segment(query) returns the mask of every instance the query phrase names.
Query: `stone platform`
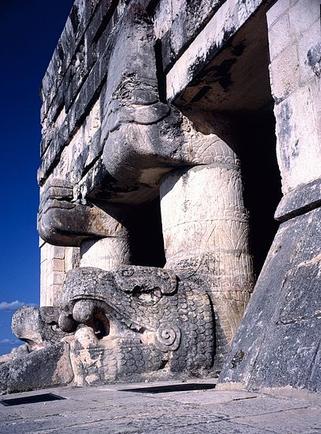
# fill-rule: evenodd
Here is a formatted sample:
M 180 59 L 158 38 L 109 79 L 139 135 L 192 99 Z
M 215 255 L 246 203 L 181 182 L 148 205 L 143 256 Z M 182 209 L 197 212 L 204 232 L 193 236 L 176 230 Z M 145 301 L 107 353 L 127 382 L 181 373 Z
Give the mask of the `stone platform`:
M 286 389 L 270 389 L 260 393 L 254 393 L 238 390 L 201 389 L 207 385 L 214 385 L 213 379 L 183 383 L 171 382 L 140 384 L 122 384 L 83 388 L 56 388 L 32 392 L 2 396 L 0 400 L 51 393 L 64 397 L 66 399 L 47 402 L 31 403 L 13 406 L 0 406 L 0 433 L 49 433 L 53 432 L 66 433 L 175 433 L 194 434 L 198 433 L 259 434 L 272 433 L 293 434 L 300 433 L 309 434 L 321 432 L 321 395 Z M 193 383 L 199 390 L 183 390 L 169 391 L 165 387 L 177 385 L 186 389 L 191 389 Z M 155 387 L 157 393 L 131 391 L 127 389 L 141 389 Z

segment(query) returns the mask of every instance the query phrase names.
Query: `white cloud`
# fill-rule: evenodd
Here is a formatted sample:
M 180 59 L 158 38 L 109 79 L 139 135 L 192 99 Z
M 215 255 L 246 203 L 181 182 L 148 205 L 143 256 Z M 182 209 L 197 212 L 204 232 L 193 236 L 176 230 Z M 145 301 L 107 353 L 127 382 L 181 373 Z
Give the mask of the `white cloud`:
M 0 311 L 11 311 L 15 310 L 20 307 L 24 305 L 24 303 L 17 300 L 16 300 L 12 302 L 8 302 L 4 301 L 0 302 Z
M 0 339 L 0 345 L 10 344 L 14 345 L 13 344 L 21 343 L 20 344 L 22 343 L 17 339 L 13 338 L 12 339 L 8 338 L 2 338 L 4 339 Z

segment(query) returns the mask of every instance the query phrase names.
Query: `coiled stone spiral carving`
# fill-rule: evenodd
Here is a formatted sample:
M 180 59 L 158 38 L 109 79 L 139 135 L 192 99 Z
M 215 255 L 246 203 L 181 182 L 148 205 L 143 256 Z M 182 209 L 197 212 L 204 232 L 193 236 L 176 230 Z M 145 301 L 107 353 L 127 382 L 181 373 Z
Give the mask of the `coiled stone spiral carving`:
M 156 339 L 157 347 L 162 351 L 172 351 L 177 350 L 180 344 L 181 338 L 181 332 L 179 328 L 175 325 L 161 324 L 156 333 Z

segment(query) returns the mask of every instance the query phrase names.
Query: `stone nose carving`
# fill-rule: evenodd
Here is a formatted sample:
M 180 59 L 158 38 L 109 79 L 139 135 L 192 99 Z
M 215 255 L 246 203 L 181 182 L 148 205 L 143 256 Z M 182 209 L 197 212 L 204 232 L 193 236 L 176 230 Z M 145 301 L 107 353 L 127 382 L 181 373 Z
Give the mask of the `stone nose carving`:
M 54 178 L 46 182 L 46 186 L 41 195 L 41 199 L 38 216 L 38 230 L 41 238 L 48 241 L 52 244 L 63 246 L 79 246 L 82 241 L 95 237 L 122 237 L 126 232 L 126 230 L 119 220 L 112 216 L 113 211 L 111 205 L 109 208 L 109 213 L 95 205 L 80 198 L 74 193 L 72 184 L 65 180 Z

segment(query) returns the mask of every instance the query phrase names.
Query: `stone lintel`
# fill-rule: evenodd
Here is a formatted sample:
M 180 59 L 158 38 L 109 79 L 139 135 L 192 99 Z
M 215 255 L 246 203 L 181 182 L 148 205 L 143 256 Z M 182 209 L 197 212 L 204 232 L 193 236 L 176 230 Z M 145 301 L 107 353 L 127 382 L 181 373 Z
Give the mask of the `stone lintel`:
M 227 44 L 243 25 L 257 10 L 261 4 L 266 3 L 261 0 L 254 0 L 250 2 L 227 0 L 218 10 L 205 27 L 197 36 L 169 71 L 166 77 L 167 99 L 171 101 L 175 100 L 179 96 L 198 74 L 220 51 Z

